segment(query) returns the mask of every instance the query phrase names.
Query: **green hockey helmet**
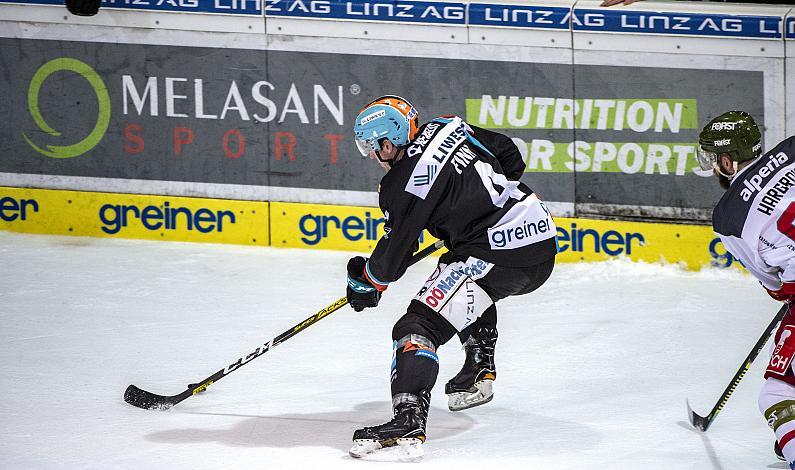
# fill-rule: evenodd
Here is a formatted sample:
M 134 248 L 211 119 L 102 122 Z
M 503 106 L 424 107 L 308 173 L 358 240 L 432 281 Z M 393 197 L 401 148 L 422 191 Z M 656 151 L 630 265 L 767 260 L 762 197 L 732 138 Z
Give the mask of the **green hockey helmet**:
M 718 116 L 707 123 L 699 134 L 699 144 L 697 150 L 697 157 L 700 167 L 706 171 L 714 169 L 731 180 L 732 175 L 724 175 L 717 162 L 719 154 L 728 154 L 734 163 L 736 174 L 736 167 L 738 163 L 754 159 L 762 154 L 761 133 L 752 116 L 745 111 L 729 111 Z

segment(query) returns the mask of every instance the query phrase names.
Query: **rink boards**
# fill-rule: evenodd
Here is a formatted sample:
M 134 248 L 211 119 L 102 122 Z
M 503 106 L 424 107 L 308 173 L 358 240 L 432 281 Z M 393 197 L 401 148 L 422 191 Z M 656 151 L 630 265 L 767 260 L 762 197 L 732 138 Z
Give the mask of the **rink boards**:
M 268 246 L 268 203 L 245 201 L 105 193 L 2 187 L 0 191 L 0 229 L 29 233 L 142 239 L 193 242 L 225 243 Z
M 213 243 L 369 252 L 383 233 L 384 218 L 379 208 L 275 202 L 259 202 L 217 199 L 0 187 L 0 229 L 26 233 Z M 693 270 L 708 265 L 726 267 L 736 264 L 708 226 L 565 218 L 556 218 L 559 252 L 558 259 L 563 262 L 601 261 L 619 257 L 648 262 L 676 263 Z M 420 240 L 423 247 L 434 240 L 424 232 Z

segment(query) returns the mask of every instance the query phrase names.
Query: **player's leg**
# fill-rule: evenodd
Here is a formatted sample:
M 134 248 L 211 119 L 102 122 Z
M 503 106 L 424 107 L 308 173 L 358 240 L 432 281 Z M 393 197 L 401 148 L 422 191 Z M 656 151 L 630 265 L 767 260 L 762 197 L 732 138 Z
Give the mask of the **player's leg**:
M 492 265 L 476 259 L 475 265 L 467 266 L 460 262 L 448 264 L 441 261 L 422 289 L 411 302 L 405 315 L 398 320 L 392 334 L 394 349 L 391 378 L 394 420 L 382 425 L 357 430 L 354 434 L 355 445 L 351 452 L 355 456 L 357 444 L 366 449 L 373 445 L 377 448 L 399 444 L 401 440 L 411 439 L 424 442 L 426 422 L 431 390 L 437 378 L 439 368 L 436 348 L 445 343 L 457 333 L 476 321 L 483 312 L 493 305 L 492 299 L 465 273 L 485 274 Z
M 496 326 L 497 312 L 496 305 L 491 305 L 481 316 L 477 321 L 458 334 L 465 352 L 464 364 L 458 373 L 448 381 L 445 387 L 445 392 L 449 398 L 448 406 L 451 411 L 459 411 L 487 403 L 493 399 L 493 382 L 496 378 L 495 351 L 498 334 Z
M 776 332 L 771 358 L 765 373 L 766 381 L 759 394 L 759 409 L 776 435 L 776 443 L 774 449 L 779 457 L 789 462 L 791 467 L 795 466 L 795 374 L 793 374 L 793 357 L 795 357 L 795 319 L 790 311 L 783 319 L 781 324 Z
M 493 383 L 496 378 L 495 351 L 498 336 L 496 326 L 497 320 L 496 305 L 492 305 L 471 325 L 459 333 L 466 354 L 464 364 L 458 374 L 446 384 L 445 391 L 449 398 L 448 408 L 452 411 L 458 411 L 487 403 L 493 399 Z M 494 302 L 509 296 L 525 294 L 534 291 L 548 279 L 554 266 L 554 259 L 548 262 L 525 268 L 509 268 L 495 266 L 474 282 L 485 291 Z
M 383 447 L 398 445 L 405 446 L 409 457 L 422 455 L 418 445 L 425 441 L 427 417 L 430 403 L 430 393 L 438 376 L 439 364 L 436 349 L 455 335 L 456 330 L 448 321 L 414 299 L 409 306 L 405 315 L 398 320 L 393 329 L 393 354 L 391 380 L 393 419 L 381 425 L 363 428 L 354 432 L 354 446 L 351 450 L 351 455 L 361 457 Z
M 795 443 L 793 439 L 795 435 L 795 392 L 795 386 L 773 378 L 768 378 L 763 386 L 759 396 L 759 406 L 768 423 L 774 431 L 776 438 L 774 450 L 778 456 L 791 464 L 795 461 Z
M 492 297 L 476 281 L 485 278 L 496 267 L 490 263 L 469 257 L 466 262 L 440 263 L 435 272 L 410 304 L 406 314 L 397 322 L 393 330 L 394 353 L 391 378 L 394 418 L 383 425 L 363 428 L 354 433 L 355 446 L 351 450 L 352 455 L 361 456 L 379 448 L 407 442 L 424 442 L 427 417 L 430 401 L 430 392 L 436 380 L 439 368 L 436 348 L 477 321 L 480 316 L 489 309 L 494 307 Z M 500 285 L 492 288 L 493 295 L 502 297 L 532 291 L 546 279 L 553 269 L 551 263 L 547 269 L 523 269 L 515 272 L 509 269 L 500 275 L 492 277 L 485 285 Z

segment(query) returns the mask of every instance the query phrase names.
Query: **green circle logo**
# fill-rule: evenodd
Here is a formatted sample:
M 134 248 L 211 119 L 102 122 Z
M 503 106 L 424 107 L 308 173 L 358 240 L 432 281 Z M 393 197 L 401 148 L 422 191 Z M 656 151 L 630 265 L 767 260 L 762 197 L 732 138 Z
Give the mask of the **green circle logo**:
M 96 125 L 89 135 L 82 140 L 74 144 L 65 146 L 49 145 L 44 149 L 34 144 L 28 136 L 23 133 L 23 137 L 34 150 L 48 157 L 55 158 L 71 158 L 79 156 L 94 148 L 103 138 L 108 128 L 110 119 L 110 97 L 105 83 L 96 71 L 89 65 L 79 60 L 71 58 L 58 58 L 50 61 L 41 66 L 31 80 L 28 92 L 28 105 L 30 113 L 37 126 L 43 131 L 53 136 L 60 137 L 61 133 L 50 127 L 42 116 L 39 107 L 39 94 L 44 81 L 52 74 L 62 71 L 69 71 L 79 74 L 87 80 L 95 92 L 98 102 L 98 113 Z

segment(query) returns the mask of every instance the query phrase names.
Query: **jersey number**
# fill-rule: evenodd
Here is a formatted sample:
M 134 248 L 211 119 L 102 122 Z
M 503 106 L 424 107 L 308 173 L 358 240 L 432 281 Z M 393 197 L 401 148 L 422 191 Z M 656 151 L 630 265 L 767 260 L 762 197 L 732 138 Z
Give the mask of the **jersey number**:
M 792 223 L 795 222 L 795 202 L 791 202 L 787 207 L 777 222 L 777 229 L 795 242 L 795 225 Z
M 480 177 L 495 206 L 502 208 L 509 198 L 513 198 L 519 200 L 525 196 L 525 193 L 518 188 L 518 181 L 508 181 L 504 174 L 494 172 L 492 166 L 485 162 L 481 161 L 476 161 L 475 166 L 476 170 Z M 495 186 L 502 187 L 501 191 Z

